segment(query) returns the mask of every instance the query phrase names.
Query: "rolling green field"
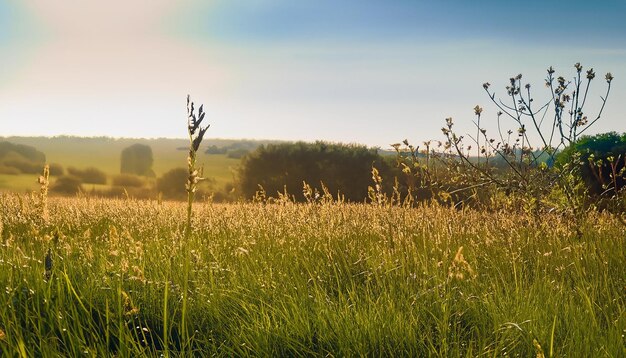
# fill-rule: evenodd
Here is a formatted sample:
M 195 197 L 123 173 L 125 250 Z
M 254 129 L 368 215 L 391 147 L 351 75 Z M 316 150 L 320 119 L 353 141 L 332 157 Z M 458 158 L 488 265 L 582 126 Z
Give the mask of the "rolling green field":
M 32 146 L 46 155 L 47 162 L 61 164 L 63 168 L 74 167 L 81 169 L 89 167 L 95 167 L 104 172 L 110 177 L 120 173 L 120 156 L 123 149 L 133 144 L 138 143 L 149 145 L 152 149 L 154 160 L 153 169 L 157 177 L 172 169 L 179 167 L 186 167 L 188 140 L 182 139 L 118 139 L 102 137 L 94 138 L 66 137 L 6 137 L 1 139 L 12 143 Z M 205 177 L 213 179 L 215 187 L 222 188 L 225 184 L 233 182 L 233 176 L 240 160 L 227 157 L 223 154 L 206 154 L 199 151 L 198 164 L 204 165 Z M 37 190 L 37 181 L 38 175 L 29 174 L 13 175 L 0 174 L 0 191 L 6 191 L 23 192 Z M 204 143 L 208 145 L 226 146 L 239 141 L 235 140 L 207 139 Z M 91 189 L 92 185 L 87 184 L 84 188 Z
M 191 237 L 184 236 L 186 205 L 168 202 L 82 198 L 50 198 L 48 220 L 37 198 L 0 193 L 0 283 L 6 292 L 0 297 L 0 352 L 5 356 L 276 356 L 329 356 L 550 357 L 626 357 L 626 258 L 624 228 L 614 217 L 591 211 L 579 219 L 557 212 L 537 216 L 507 209 L 492 211 L 457 210 L 432 203 L 411 208 L 329 202 L 314 204 L 275 203 L 195 204 Z

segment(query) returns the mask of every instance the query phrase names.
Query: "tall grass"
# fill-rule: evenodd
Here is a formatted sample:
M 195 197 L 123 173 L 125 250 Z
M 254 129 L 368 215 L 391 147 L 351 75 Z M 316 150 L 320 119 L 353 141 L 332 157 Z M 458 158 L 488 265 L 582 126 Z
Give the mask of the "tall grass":
M 322 204 L 270 204 L 258 203 L 221 205 L 196 202 L 188 240 L 184 240 L 188 207 L 183 203 L 122 200 L 48 199 L 49 220 L 42 221 L 37 198 L 3 194 L 0 198 L 0 284 L 5 292 L 0 297 L 0 350 L 3 356 L 153 356 L 165 354 L 207 356 L 363 355 L 408 356 L 626 356 L 626 258 L 623 227 L 612 217 L 590 211 L 577 228 L 572 228 L 567 217 L 555 214 L 540 222 L 534 215 L 508 210 L 489 212 L 451 209 L 434 204 L 412 209 L 369 205 L 338 204 L 327 201 Z M 189 334 L 183 338 L 182 304 L 186 298 Z

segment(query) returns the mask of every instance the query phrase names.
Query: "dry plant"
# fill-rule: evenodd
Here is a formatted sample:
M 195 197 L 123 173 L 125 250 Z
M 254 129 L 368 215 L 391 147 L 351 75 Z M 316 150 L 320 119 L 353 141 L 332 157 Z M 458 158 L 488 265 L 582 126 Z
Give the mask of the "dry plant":
M 49 178 L 49 165 L 45 164 L 42 175 L 38 177 L 38 182 L 40 185 L 39 201 L 40 211 L 41 218 L 46 222 L 48 221 L 49 217 L 47 201 L 48 200 Z
M 206 114 L 203 109 L 203 105 L 201 105 L 196 113 L 194 104 L 187 95 L 187 125 L 189 140 L 189 148 L 187 161 L 188 169 L 187 181 L 185 187 L 187 194 L 187 214 L 183 247 L 185 257 L 183 265 L 183 287 L 182 300 L 181 335 L 184 341 L 189 341 L 189 336 L 188 327 L 189 277 L 190 269 L 189 265 L 190 257 L 190 251 L 189 247 L 192 231 L 192 208 L 198 183 L 203 179 L 202 169 L 197 169 L 196 165 L 197 153 L 205 133 L 208 129 L 210 125 L 203 127 L 201 125 Z M 185 352 L 186 347 L 183 347 L 183 352 Z M 168 327 L 164 326 L 164 332 Z
M 191 229 L 192 207 L 198 182 L 204 180 L 202 170 L 199 171 L 196 167 L 196 162 L 197 152 L 204 136 L 210 125 L 202 127 L 201 124 L 206 114 L 203 109 L 203 105 L 200 106 L 198 110 L 197 115 L 194 107 L 194 103 L 190 101 L 190 97 L 188 94 L 187 99 L 188 132 L 189 140 L 189 149 L 187 161 L 188 169 L 188 175 L 187 182 L 185 186 L 187 193 L 187 223 L 186 227 L 187 237 L 189 234 Z
M 435 197 L 458 204 L 469 199 L 493 203 L 492 199 L 502 193 L 507 195 L 516 194 L 529 209 L 535 210 L 540 207 L 555 208 L 555 203 L 549 199 L 552 192 L 557 191 L 566 197 L 572 209 L 577 210 L 582 207 L 580 192 L 581 188 L 572 177 L 576 163 L 569 163 L 558 167 L 554 165 L 557 154 L 566 146 L 574 142 L 601 118 L 611 87 L 613 76 L 608 72 L 605 77 L 607 88 L 596 114 L 590 118 L 585 109 L 591 82 L 596 78 L 593 68 L 584 73 L 581 64 L 577 62 L 574 66 L 576 72 L 572 80 L 568 81 L 562 76 L 556 77 L 553 67 L 548 68 L 545 83 L 550 90 L 550 98 L 537 105 L 530 84 L 522 82 L 522 74 L 510 78 L 505 98 L 498 98 L 488 82 L 483 84 L 484 89 L 498 110 L 496 118 L 497 130 L 494 136 L 489 136 L 483 120 L 483 108 L 477 104 L 474 108 L 476 135 L 460 135 L 455 132 L 453 119 L 448 117 L 442 131 L 446 139 L 435 150 L 429 142 L 424 142 L 426 150 L 420 152 L 405 140 L 403 148 L 400 143 L 392 145 L 398 153 L 398 161 L 407 177 L 407 184 L 414 192 L 428 187 Z M 515 129 L 505 129 L 503 118 L 513 122 Z

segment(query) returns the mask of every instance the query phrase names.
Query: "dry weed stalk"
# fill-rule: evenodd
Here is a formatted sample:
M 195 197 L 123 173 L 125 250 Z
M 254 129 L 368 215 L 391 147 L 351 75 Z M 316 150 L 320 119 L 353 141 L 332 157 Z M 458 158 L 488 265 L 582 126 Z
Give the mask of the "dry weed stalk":
M 47 199 L 49 186 L 49 165 L 45 164 L 42 175 L 38 177 L 38 182 L 40 185 L 39 203 L 41 219 L 42 218 L 46 224 L 49 218 L 47 203 Z
M 206 114 L 203 110 L 203 104 L 199 107 L 197 115 L 194 107 L 194 103 L 190 101 L 190 97 L 188 94 L 187 99 L 188 131 L 189 139 L 190 143 L 187 161 L 188 167 L 188 179 L 185 187 L 187 192 L 188 201 L 187 212 L 187 222 L 186 231 L 188 236 L 190 232 L 191 226 L 192 207 L 198 182 L 202 180 L 202 171 L 196 170 L 196 159 L 198 150 L 204 135 L 210 125 L 203 127 L 200 126 Z
M 196 164 L 197 152 L 205 133 L 208 129 L 209 125 L 202 127 L 201 124 L 206 114 L 203 110 L 203 105 L 199 107 L 197 115 L 194 107 L 194 103 L 190 100 L 189 94 L 187 97 L 187 106 L 189 145 L 189 151 L 187 160 L 188 168 L 188 176 L 186 185 L 187 197 L 187 217 L 183 247 L 185 247 L 184 272 L 183 292 L 181 324 L 182 328 L 181 334 L 185 342 L 188 339 L 187 314 L 189 275 L 190 267 L 189 268 L 190 255 L 188 247 L 191 236 L 192 224 L 191 225 L 192 213 L 192 207 L 198 182 L 202 180 L 202 171 L 196 170 Z

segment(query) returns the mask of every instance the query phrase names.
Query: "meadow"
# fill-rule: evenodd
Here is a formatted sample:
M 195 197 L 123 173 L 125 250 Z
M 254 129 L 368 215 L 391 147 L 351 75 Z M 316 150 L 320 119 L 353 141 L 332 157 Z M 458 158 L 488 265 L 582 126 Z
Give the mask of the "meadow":
M 97 137 L 91 138 L 69 137 L 6 137 L 1 139 L 17 144 L 29 145 L 45 153 L 47 162 L 60 164 L 65 169 L 72 167 L 82 169 L 90 167 L 95 167 L 103 172 L 110 178 L 120 173 L 120 155 L 123 149 L 136 143 L 149 145 L 153 151 L 154 161 L 153 168 L 157 178 L 173 168 L 184 167 L 187 154 L 188 140 L 182 139 L 140 139 Z M 208 154 L 200 152 L 199 158 L 207 173 L 211 173 L 210 178 L 214 186 L 218 188 L 233 182 L 233 173 L 241 160 L 230 158 L 224 154 Z M 37 178 L 39 174 L 24 174 L 14 175 L 0 174 L 0 191 L 27 192 L 38 189 Z M 236 140 L 208 139 L 207 144 L 225 146 L 242 141 Z M 84 188 L 89 191 L 94 187 L 98 189 L 107 189 L 91 184 L 85 184 Z
M 199 202 L 193 206 L 192 231 L 186 236 L 186 204 L 171 202 L 85 198 L 48 198 L 47 209 L 36 195 L 0 194 L 0 283 L 5 292 L 0 297 L 0 350 L 3 356 L 121 356 L 415 356 L 622 357 L 626 355 L 626 277 L 624 227 L 612 215 L 590 211 L 576 218 L 560 211 L 539 215 L 509 208 L 488 210 L 456 209 L 434 203 L 421 203 L 412 208 L 385 205 L 340 203 L 329 200 L 304 204 L 283 201 L 222 204 Z

